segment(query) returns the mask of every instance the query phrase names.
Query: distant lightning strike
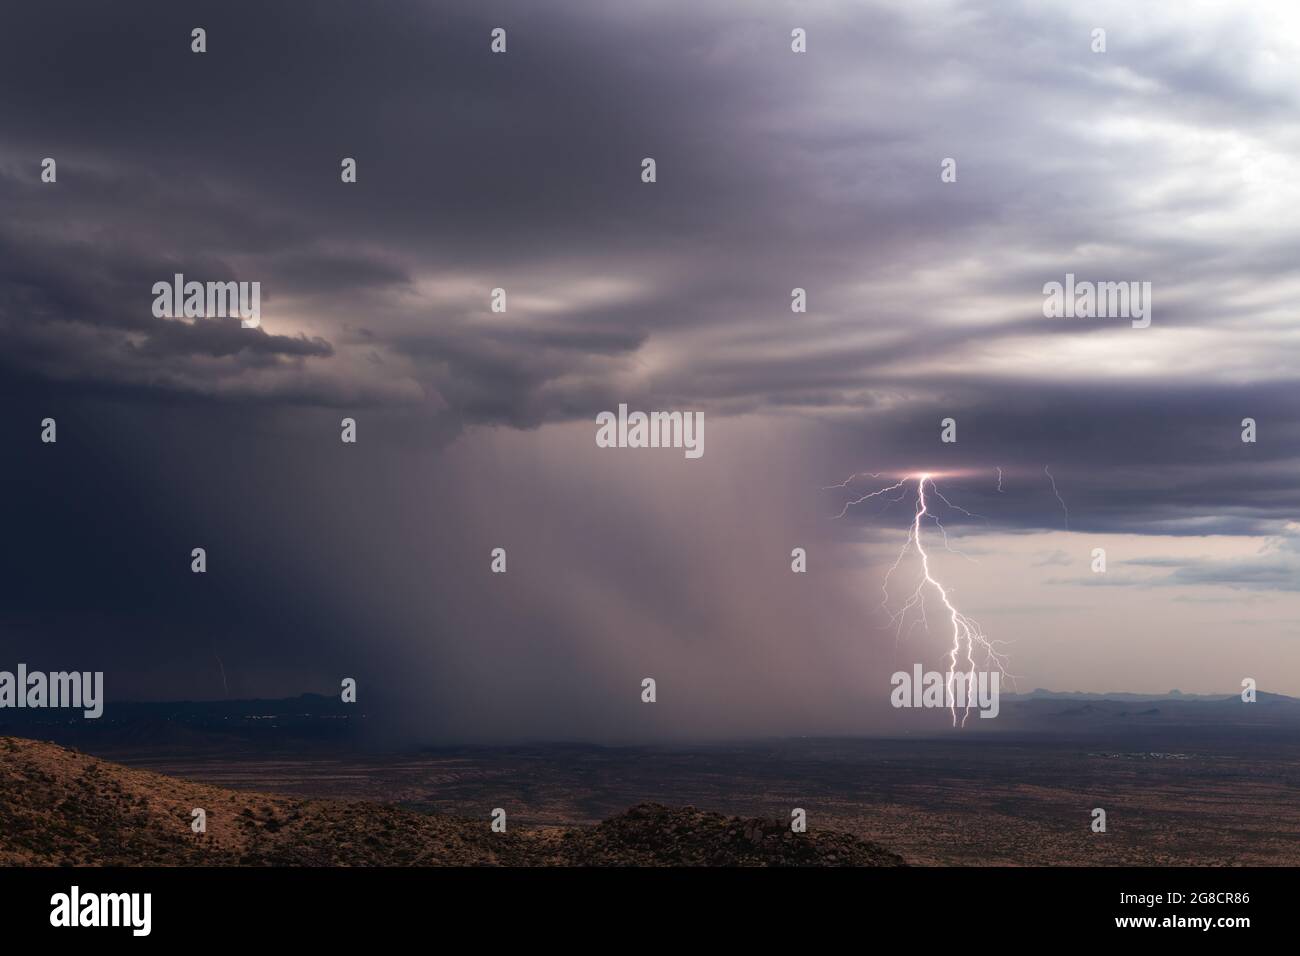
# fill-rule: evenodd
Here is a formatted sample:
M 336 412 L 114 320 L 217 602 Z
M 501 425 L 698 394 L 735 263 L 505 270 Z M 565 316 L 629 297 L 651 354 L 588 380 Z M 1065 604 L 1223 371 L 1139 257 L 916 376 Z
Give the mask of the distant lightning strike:
M 1063 510 L 1065 517 L 1065 529 L 1069 531 L 1069 511 L 1056 485 L 1054 477 L 1052 475 L 1048 466 L 1044 464 L 1044 472 L 1049 478 L 1054 493 Z
M 972 688 L 976 679 L 976 653 L 982 650 L 986 664 L 997 668 L 1000 673 L 1014 682 L 1014 676 L 1007 671 L 1007 657 L 997 648 L 1007 642 L 989 640 L 976 620 L 961 612 L 953 603 L 948 590 L 934 576 L 922 538 L 922 520 L 928 516 L 940 528 L 947 548 L 947 533 L 938 517 L 929 510 L 925 487 L 951 508 L 972 517 L 981 517 L 952 504 L 938 489 L 930 472 L 905 476 L 893 484 L 860 496 L 847 503 L 837 517 L 843 517 L 850 507 L 904 486 L 911 481 L 916 481 L 916 507 L 906 540 L 897 558 L 885 575 L 882 585 L 882 606 L 890 615 L 890 624 L 895 625 L 897 641 L 909 612 L 916 608 L 923 626 L 928 627 L 924 602 L 927 589 L 936 592 L 945 609 L 952 631 L 952 643 L 948 653 L 947 693 L 954 726 L 964 727 L 971 708 L 971 695 L 967 693 L 959 725 L 954 682 L 959 677 Z M 920 559 L 922 574 L 917 586 L 898 610 L 890 611 L 889 582 L 913 546 Z M 847 488 L 854 479 L 865 473 L 858 473 L 832 488 Z M 908 628 L 909 633 L 916 622 L 914 618 Z M 960 659 L 964 670 L 957 668 Z
M 223 688 L 227 697 L 229 697 L 229 690 L 226 673 L 224 668 L 224 664 L 219 656 L 214 653 L 213 655 L 219 666 L 221 677 L 223 684 Z

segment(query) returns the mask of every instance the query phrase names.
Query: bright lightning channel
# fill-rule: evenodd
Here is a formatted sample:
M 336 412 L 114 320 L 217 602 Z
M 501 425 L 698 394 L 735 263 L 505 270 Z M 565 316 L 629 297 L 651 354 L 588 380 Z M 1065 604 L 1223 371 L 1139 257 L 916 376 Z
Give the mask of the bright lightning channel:
M 926 485 L 941 501 L 949 502 L 935 485 L 932 474 L 927 472 L 906 476 L 893 484 L 862 495 L 848 502 L 837 517 L 843 517 L 852 506 L 906 486 L 910 482 L 916 482 L 916 506 L 906 541 L 882 583 L 882 606 L 890 615 L 890 623 L 896 626 L 896 640 L 911 609 L 917 609 L 923 625 L 928 629 L 924 603 L 927 590 L 937 594 L 945 609 L 952 631 L 952 641 L 948 654 L 947 692 L 954 726 L 964 727 L 971 708 L 971 694 L 967 694 L 959 725 L 953 682 L 960 676 L 972 688 L 976 678 L 976 654 L 982 652 L 986 665 L 996 667 L 1001 674 L 1014 682 L 1015 677 L 1008 672 L 1006 655 L 998 649 L 1008 642 L 990 640 L 977 621 L 962 612 L 954 605 L 948 590 L 934 575 L 922 538 L 922 520 L 928 516 L 940 528 L 947 548 L 947 534 L 940 520 L 930 509 L 926 494 Z M 890 611 L 889 581 L 913 546 L 919 555 L 922 574 L 917 586 L 897 611 Z M 853 479 L 864 473 L 859 473 L 833 487 L 847 488 Z M 967 515 L 978 516 L 949 503 L 950 507 Z M 959 660 L 963 663 L 965 670 L 958 671 Z

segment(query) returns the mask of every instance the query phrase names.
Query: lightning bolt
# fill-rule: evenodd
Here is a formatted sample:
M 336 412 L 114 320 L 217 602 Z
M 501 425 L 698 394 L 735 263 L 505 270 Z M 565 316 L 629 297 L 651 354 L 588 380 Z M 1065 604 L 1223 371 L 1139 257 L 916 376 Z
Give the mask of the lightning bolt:
M 1063 499 L 1058 490 L 1054 479 L 1048 466 L 1044 464 L 1044 472 L 1049 478 L 1052 489 L 1062 508 L 1065 516 L 1065 529 L 1069 531 L 1069 512 Z
M 954 728 L 959 725 L 954 683 L 959 678 L 967 682 L 967 692 L 959 726 L 964 727 L 970 712 L 973 687 L 976 679 L 977 655 L 982 655 L 986 666 L 996 667 L 1000 673 L 1014 682 L 1015 677 L 1007 671 L 1007 656 L 998 648 L 1008 642 L 990 640 L 977 621 L 960 611 L 954 603 L 948 590 L 934 575 L 922 535 L 922 522 L 927 517 L 940 528 L 948 551 L 947 534 L 940 519 L 931 511 L 926 492 L 927 484 L 932 493 L 950 507 L 972 517 L 980 517 L 954 505 L 939 491 L 930 472 L 906 476 L 893 484 L 862 495 L 848 502 L 837 517 L 843 517 L 850 507 L 915 482 L 916 501 L 913 519 L 903 546 L 882 582 L 882 606 L 890 616 L 889 623 L 895 626 L 896 644 L 910 611 L 917 610 L 923 627 L 928 630 L 925 603 L 926 593 L 936 594 L 945 611 L 951 630 L 946 686 Z M 913 547 L 919 558 L 921 576 L 915 588 L 897 610 L 890 610 L 889 582 Z M 831 488 L 848 488 L 854 479 L 865 473 L 859 473 Z M 908 628 L 908 634 L 918 621 L 913 617 Z
M 1002 468 L 999 465 L 997 468 L 998 479 L 997 484 L 997 491 L 1001 494 L 1003 490 L 1002 486 L 1003 478 Z
M 836 518 L 842 518 L 851 507 L 901 487 L 907 479 L 902 479 L 895 484 L 864 495 L 846 503 Z M 840 487 L 845 488 L 857 477 L 862 474 L 867 474 L 877 478 L 880 476 L 870 473 L 857 473 L 839 485 L 831 486 L 823 490 Z
M 224 664 L 219 656 L 214 653 L 212 653 L 219 666 L 224 689 L 227 699 L 229 696 L 229 690 Z

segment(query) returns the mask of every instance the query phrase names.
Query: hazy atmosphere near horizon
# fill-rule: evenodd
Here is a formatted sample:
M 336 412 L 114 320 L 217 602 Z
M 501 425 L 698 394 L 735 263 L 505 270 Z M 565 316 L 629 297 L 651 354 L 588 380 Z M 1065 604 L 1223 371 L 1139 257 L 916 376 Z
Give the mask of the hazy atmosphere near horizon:
M 907 545 L 919 474 L 933 475 L 921 541 L 949 596 L 1005 654 L 1014 690 L 1237 694 L 1248 677 L 1266 692 L 1300 696 L 1300 5 L 1253 3 L 1246 17 L 1221 4 L 691 2 L 311 3 L 50 3 L 8 9 L 0 36 L 0 442 L 0 509 L 8 541 L 0 566 L 0 669 L 102 671 L 108 701 L 335 695 L 349 676 L 378 727 L 420 741 L 657 740 L 897 732 L 911 717 L 889 706 L 892 672 L 943 668 L 953 632 L 938 595 L 893 620 L 918 581 L 918 548 Z M 597 415 L 620 408 L 703 413 L 702 452 L 597 446 Z M 186 280 L 260 282 L 260 319 L 157 317 L 153 286 Z M 1150 282 L 1149 319 L 1045 315 L 1045 284 Z M 509 23 L 508 55 L 488 49 L 498 24 Z M 209 50 L 194 56 L 186 38 L 202 22 Z M 793 24 L 807 30 L 807 54 L 791 53 Z M 656 706 L 641 702 L 643 678 L 656 679 Z M 1089 48 L 1095 27 L 1107 28 L 1105 53 Z M 899 491 L 851 503 L 904 479 Z

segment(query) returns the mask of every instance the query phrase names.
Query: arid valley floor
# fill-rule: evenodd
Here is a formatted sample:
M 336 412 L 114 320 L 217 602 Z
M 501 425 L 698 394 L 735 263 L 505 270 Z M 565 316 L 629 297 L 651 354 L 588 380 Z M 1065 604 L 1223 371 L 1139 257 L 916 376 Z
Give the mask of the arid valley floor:
M 296 795 L 397 802 L 409 807 L 484 819 L 498 805 L 520 824 L 591 824 L 645 801 L 694 806 L 742 816 L 788 817 L 791 807 L 806 808 L 811 825 L 831 827 L 883 845 L 915 864 L 982 865 L 1300 865 L 1300 744 L 1258 746 L 1203 746 L 1186 751 L 1110 751 L 1105 744 L 986 740 L 973 742 L 919 741 L 798 741 L 707 749 L 565 747 L 461 748 L 391 756 L 214 755 L 198 759 L 145 759 L 135 765 L 218 785 Z M 1107 833 L 1092 833 L 1090 826 L 1093 807 L 1107 809 Z

